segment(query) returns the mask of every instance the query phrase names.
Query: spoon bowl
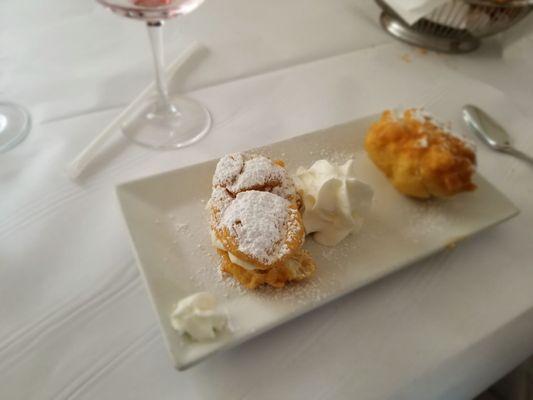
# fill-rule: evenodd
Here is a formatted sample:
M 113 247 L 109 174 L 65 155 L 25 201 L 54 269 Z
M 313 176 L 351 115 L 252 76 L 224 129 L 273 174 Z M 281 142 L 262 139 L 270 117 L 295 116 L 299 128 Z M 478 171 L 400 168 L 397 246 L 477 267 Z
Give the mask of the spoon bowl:
M 497 151 L 506 153 L 514 156 L 533 164 L 533 157 L 530 156 L 513 147 L 511 142 L 511 138 L 505 129 L 496 121 L 481 109 L 473 105 L 464 105 L 462 111 L 463 119 L 470 130 L 492 149 Z

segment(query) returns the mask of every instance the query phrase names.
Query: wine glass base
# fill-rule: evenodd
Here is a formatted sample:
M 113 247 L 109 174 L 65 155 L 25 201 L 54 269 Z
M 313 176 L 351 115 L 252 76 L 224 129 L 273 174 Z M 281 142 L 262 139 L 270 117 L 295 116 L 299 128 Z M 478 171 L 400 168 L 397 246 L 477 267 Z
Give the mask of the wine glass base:
M 123 123 L 122 130 L 125 136 L 135 143 L 148 148 L 160 150 L 175 150 L 193 144 L 206 135 L 211 126 L 212 120 L 208 110 L 204 106 L 192 99 L 180 96 L 170 98 L 170 103 L 178 110 L 176 113 L 162 112 L 158 108 L 157 98 L 149 98 L 140 104 L 131 112 L 131 118 Z
M 0 102 L 0 153 L 10 150 L 24 140 L 30 131 L 31 127 L 31 118 L 29 112 L 24 108 L 14 103 Z

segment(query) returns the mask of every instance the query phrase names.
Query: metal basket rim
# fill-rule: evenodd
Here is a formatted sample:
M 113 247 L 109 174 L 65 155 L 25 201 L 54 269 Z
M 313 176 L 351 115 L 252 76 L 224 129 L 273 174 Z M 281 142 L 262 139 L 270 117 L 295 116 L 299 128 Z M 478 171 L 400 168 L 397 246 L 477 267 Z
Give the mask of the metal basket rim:
M 506 2 L 502 3 L 492 0 L 461 0 L 467 4 L 487 7 L 502 8 L 529 8 L 533 5 L 529 0 L 513 0 Z

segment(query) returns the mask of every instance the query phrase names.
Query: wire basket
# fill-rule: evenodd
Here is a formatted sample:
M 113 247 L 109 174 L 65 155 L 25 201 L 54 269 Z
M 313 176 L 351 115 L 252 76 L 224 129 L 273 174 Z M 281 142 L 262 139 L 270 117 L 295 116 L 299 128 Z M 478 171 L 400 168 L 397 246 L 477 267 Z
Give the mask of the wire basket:
M 408 25 L 394 10 L 381 0 L 375 0 L 383 10 L 380 19 L 382 26 L 392 35 L 401 40 L 417 46 L 434 50 L 453 53 L 462 53 L 475 50 L 480 44 L 479 39 L 504 31 L 525 17 L 531 9 L 530 0 L 452 0 L 446 3 L 412 25 Z

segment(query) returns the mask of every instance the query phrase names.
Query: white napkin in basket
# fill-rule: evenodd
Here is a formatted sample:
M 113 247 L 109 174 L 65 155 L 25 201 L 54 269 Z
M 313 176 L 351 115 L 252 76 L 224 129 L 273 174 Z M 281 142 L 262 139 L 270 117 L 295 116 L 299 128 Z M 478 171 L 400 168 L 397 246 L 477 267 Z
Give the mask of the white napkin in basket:
M 398 13 L 407 23 L 411 25 L 415 23 L 420 19 L 429 14 L 437 8 L 444 4 L 450 0 L 384 0 L 388 5 Z

